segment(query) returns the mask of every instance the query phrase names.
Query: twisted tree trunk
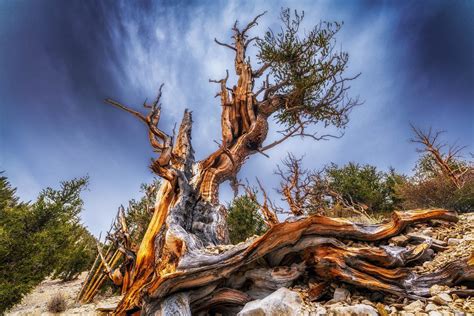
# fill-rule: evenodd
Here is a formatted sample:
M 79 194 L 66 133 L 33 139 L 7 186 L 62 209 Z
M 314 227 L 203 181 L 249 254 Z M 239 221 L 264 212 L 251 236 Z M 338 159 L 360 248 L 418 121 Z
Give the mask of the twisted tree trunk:
M 377 242 L 396 235 L 412 223 L 434 219 L 456 221 L 457 217 L 454 213 L 442 210 L 395 212 L 390 222 L 377 225 L 360 225 L 341 219 L 334 219 L 322 216 L 312 216 L 276 224 L 263 236 L 235 246 L 226 246 L 227 240 L 224 208 L 213 202 L 212 194 L 205 200 L 201 186 L 213 187 L 202 178 L 215 173 L 194 162 L 190 143 L 191 113 L 185 112 L 174 150 L 177 163 L 174 170 L 178 176 L 171 181 L 165 181 L 159 191 L 153 217 L 137 254 L 136 264 L 131 271 L 124 298 L 116 310 L 117 315 L 141 309 L 145 314 L 170 315 L 174 309 L 184 314 L 214 311 L 234 313 L 250 300 L 263 296 L 283 286 L 289 286 L 305 274 L 313 274 L 322 280 L 336 280 L 371 289 L 414 298 L 427 295 L 429 287 L 434 284 L 453 284 L 466 280 L 474 280 L 474 266 L 472 261 L 454 263 L 435 273 L 419 276 L 404 266 L 409 263 L 422 260 L 431 249 L 431 242 L 424 242 L 414 247 L 402 248 L 389 246 L 356 248 L 347 246 L 339 240 L 347 239 Z

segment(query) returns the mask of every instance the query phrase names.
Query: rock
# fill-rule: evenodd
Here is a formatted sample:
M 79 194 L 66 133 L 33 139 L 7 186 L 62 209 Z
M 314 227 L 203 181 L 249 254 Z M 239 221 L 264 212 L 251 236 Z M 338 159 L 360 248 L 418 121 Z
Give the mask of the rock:
M 421 232 L 425 235 L 432 237 L 433 235 L 433 228 L 431 227 L 429 227 L 425 229 Z
M 268 316 L 272 315 L 293 316 L 299 315 L 302 309 L 303 301 L 297 293 L 286 288 L 281 288 L 261 300 L 255 300 L 247 303 L 244 307 L 238 314 L 238 316 Z
M 438 308 L 435 304 L 431 303 L 430 303 L 426 305 L 425 310 L 427 312 L 437 310 Z
M 342 288 L 339 288 L 339 287 L 335 289 L 332 301 L 337 302 L 344 302 L 348 300 L 350 296 L 350 292 L 346 289 Z
M 377 316 L 379 315 L 377 311 L 374 307 L 368 305 L 362 304 L 355 304 L 357 305 L 349 306 L 342 306 L 332 307 L 328 308 L 328 315 L 349 316 L 355 315 L 362 316 Z
M 110 303 L 109 305 L 105 304 L 102 304 L 96 307 L 96 311 L 102 313 L 111 313 L 116 309 L 117 305 L 118 304 L 111 305 Z
M 389 239 L 389 243 L 391 243 L 397 246 L 403 246 L 407 243 L 409 238 L 407 236 L 403 235 L 399 235 L 394 237 L 393 237 Z
M 434 296 L 444 291 L 447 288 L 444 286 L 436 285 L 432 285 L 434 286 L 430 287 L 429 291 L 431 296 Z
M 444 305 L 448 304 L 448 303 L 453 301 L 450 295 L 446 293 L 441 293 L 432 298 L 433 302 L 439 305 Z
M 375 306 L 376 305 L 372 302 L 366 299 L 365 299 L 360 303 L 367 305 Z
M 410 312 L 414 311 L 418 311 L 423 309 L 424 308 L 424 304 L 419 300 L 417 300 L 403 307 L 404 310 L 406 311 L 410 311 Z
M 448 242 L 448 245 L 453 246 L 459 244 L 462 240 L 463 239 L 453 238 L 449 238 L 447 242 Z
M 318 304 L 319 305 L 313 306 L 315 305 L 309 306 L 308 306 L 306 310 L 304 310 L 300 311 L 298 315 L 311 316 L 324 316 L 328 314 L 326 309 L 322 306 Z
M 430 311 L 429 314 L 429 316 L 442 316 L 444 315 L 440 312 L 436 311 Z

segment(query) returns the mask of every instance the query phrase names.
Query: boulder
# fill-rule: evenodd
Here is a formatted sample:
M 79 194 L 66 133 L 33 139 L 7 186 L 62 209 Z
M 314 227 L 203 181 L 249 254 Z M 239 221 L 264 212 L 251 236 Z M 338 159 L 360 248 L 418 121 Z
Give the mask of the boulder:
M 272 315 L 291 316 L 295 316 L 301 313 L 303 302 L 299 294 L 286 288 L 281 288 L 261 300 L 255 300 L 247 303 L 244 307 L 238 314 L 238 316 L 268 316 Z

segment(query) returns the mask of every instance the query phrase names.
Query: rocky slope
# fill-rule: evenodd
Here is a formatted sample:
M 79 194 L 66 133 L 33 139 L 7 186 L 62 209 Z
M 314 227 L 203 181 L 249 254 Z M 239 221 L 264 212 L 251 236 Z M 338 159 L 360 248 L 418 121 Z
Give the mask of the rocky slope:
M 474 315 L 474 289 L 468 289 L 466 285 L 453 288 L 438 286 L 433 286 L 430 290 L 431 297 L 426 300 L 400 300 L 396 297 L 382 293 L 365 291 L 349 286 L 334 283 L 330 285 L 324 295 L 316 298 L 312 296 L 312 289 L 319 284 L 305 284 L 297 285 L 290 289 L 282 288 L 265 298 L 247 303 L 239 316 L 274 315 L 397 315 L 413 316 Z M 429 224 L 419 224 L 407 230 L 403 235 L 395 237 L 388 241 L 392 244 L 402 246 L 415 241 L 428 239 L 438 247 L 438 251 L 433 254 L 433 258 L 414 269 L 418 272 L 432 271 L 449 262 L 459 259 L 466 258 L 474 254 L 474 213 L 460 215 L 460 220 L 456 223 L 433 222 Z M 82 274 L 80 278 L 74 281 L 65 283 L 55 280 L 45 280 L 31 293 L 23 299 L 22 303 L 13 308 L 8 315 L 48 315 L 46 306 L 49 300 L 58 293 L 62 293 L 67 302 L 68 308 L 62 315 L 99 315 L 97 309 L 114 307 L 120 297 L 98 297 L 93 303 L 82 305 L 74 302 L 86 274 Z
M 434 285 L 430 290 L 431 297 L 425 300 L 400 300 L 396 297 L 385 293 L 371 292 L 340 284 L 330 284 L 328 291 L 324 296 L 316 298 L 312 297 L 312 289 L 318 286 L 318 284 L 303 284 L 290 289 L 282 288 L 265 298 L 247 303 L 238 316 L 277 315 L 395 315 L 415 316 L 474 315 L 474 292 L 472 283 L 469 290 L 465 285 L 452 288 Z M 432 271 L 442 266 L 448 262 L 464 259 L 474 255 L 474 213 L 460 215 L 460 220 L 456 223 L 433 222 L 429 224 L 420 224 L 408 229 L 404 235 L 398 236 L 390 240 L 391 244 L 402 246 L 406 245 L 409 241 L 427 239 L 438 245 L 439 251 L 433 255 L 432 260 L 427 261 L 419 267 L 413 269 L 418 272 Z

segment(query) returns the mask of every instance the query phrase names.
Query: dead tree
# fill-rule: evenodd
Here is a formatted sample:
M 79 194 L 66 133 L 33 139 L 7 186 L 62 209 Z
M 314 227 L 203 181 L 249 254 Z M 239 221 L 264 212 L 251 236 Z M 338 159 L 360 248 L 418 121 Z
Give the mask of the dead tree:
M 275 172 L 281 179 L 280 186 L 277 190 L 278 193 L 282 195 L 284 200 L 288 203 L 290 212 L 297 217 L 308 213 L 308 209 L 312 206 L 308 205 L 310 203 L 313 191 L 313 177 L 312 172 L 302 167 L 302 158 L 296 158 L 293 154 L 289 153 L 287 157 L 282 162 L 284 167 L 277 166 L 277 171 Z
M 159 126 L 162 88 L 154 102 L 144 104 L 147 115 L 110 99 L 106 102 L 131 114 L 145 124 L 150 142 L 158 157 L 152 161 L 150 169 L 164 180 L 157 194 L 153 216 L 123 285 L 125 295 L 114 313 L 121 314 L 141 311 L 145 314 L 171 315 L 178 310 L 184 315 L 211 312 L 232 313 L 252 298 L 249 287 L 256 293 L 290 285 L 305 273 L 314 273 L 326 279 L 334 279 L 403 296 L 418 296 L 426 294 L 426 287 L 434 282 L 457 282 L 463 278 L 472 278 L 472 267 L 465 262 L 460 262 L 442 271 L 440 275 L 417 276 L 402 268 L 408 262 L 415 259 L 419 253 L 409 249 L 400 252 L 377 248 L 350 248 L 341 243 L 338 238 L 377 241 L 394 235 L 413 222 L 434 219 L 456 220 L 454 213 L 441 210 L 395 213 L 391 222 L 368 228 L 341 219 L 313 216 L 290 222 L 277 223 L 263 236 L 235 246 L 220 246 L 228 243 L 225 208 L 218 203 L 218 188 L 222 182 L 234 179 L 242 165 L 251 155 L 265 152 L 291 137 L 299 136 L 320 139 L 332 136 L 316 134 L 308 130 L 317 123 L 327 127 L 343 128 L 347 124 L 349 111 L 359 103 L 348 96 L 349 82 L 356 77 L 343 76 L 349 59 L 347 53 L 335 51 L 334 37 L 340 28 L 340 24 L 322 23 L 300 37 L 299 28 L 303 15 L 290 16 L 290 10 L 284 10 L 281 15 L 283 24 L 281 32 L 268 31 L 263 38 L 248 36 L 262 14 L 241 29 L 236 21 L 233 28 L 232 43 L 215 42 L 235 55 L 234 66 L 237 82 L 230 86 L 228 73 L 218 82 L 220 87 L 222 139 L 218 148 L 205 159 L 195 162 L 191 141 L 192 113 L 186 109 L 177 134 L 167 133 Z M 282 138 L 272 143 L 266 144 L 270 118 L 275 118 L 282 127 Z M 245 51 L 253 43 L 257 43 L 259 67 L 255 69 Z M 255 89 L 254 84 L 259 78 L 263 78 L 261 87 Z
M 474 170 L 472 165 L 462 163 L 458 160 L 462 151 L 467 147 L 465 146 L 460 146 L 455 144 L 450 146 L 448 144 L 440 142 L 439 138 L 443 131 L 433 131 L 431 128 L 426 132 L 412 125 L 412 129 L 416 136 L 415 138 L 411 139 L 411 142 L 420 144 L 424 146 L 418 149 L 419 152 L 424 153 L 428 153 L 433 160 L 439 172 L 452 182 L 458 189 L 463 188 L 466 177 Z M 443 153 L 443 148 L 447 148 L 447 152 Z

